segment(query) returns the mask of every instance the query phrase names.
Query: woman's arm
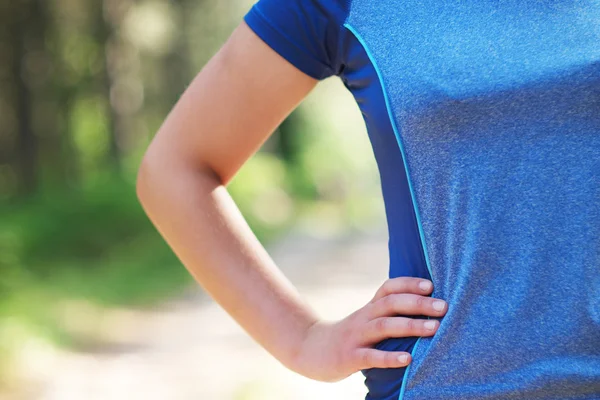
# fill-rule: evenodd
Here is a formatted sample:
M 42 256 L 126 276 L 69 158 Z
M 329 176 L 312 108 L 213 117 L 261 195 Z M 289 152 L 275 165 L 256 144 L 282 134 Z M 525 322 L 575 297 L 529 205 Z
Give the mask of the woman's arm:
M 317 81 L 297 69 L 277 54 L 242 23 L 197 76 L 172 110 L 149 147 L 140 167 L 137 186 L 138 196 L 150 219 L 195 279 L 255 340 L 288 368 L 315 379 L 331 381 L 340 379 L 360 369 L 374 367 L 399 367 L 408 364 L 397 357 L 403 353 L 387 353 L 367 347 L 389 336 L 433 335 L 433 331 L 426 331 L 421 320 L 389 316 L 399 313 L 442 315 L 431 308 L 432 299 L 421 295 L 431 293 L 431 287 L 423 292 L 418 286 L 422 279 L 400 278 L 387 282 L 370 303 L 342 321 L 331 323 L 321 321 L 300 297 L 295 289 L 276 266 L 250 229 L 225 187 L 240 168 L 315 85 Z

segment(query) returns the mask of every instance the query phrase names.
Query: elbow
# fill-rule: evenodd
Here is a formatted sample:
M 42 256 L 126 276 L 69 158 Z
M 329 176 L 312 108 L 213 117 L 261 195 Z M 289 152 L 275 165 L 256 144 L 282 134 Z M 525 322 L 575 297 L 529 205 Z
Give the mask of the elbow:
M 198 152 L 193 152 L 181 145 L 172 141 L 165 141 L 158 134 L 147 149 L 139 165 L 136 178 L 136 194 L 139 202 L 147 213 L 153 208 L 159 207 L 165 200 L 165 196 L 187 196 L 193 193 L 209 192 L 219 185 L 224 185 L 225 180 L 200 157 Z
M 148 188 L 151 177 L 151 169 L 152 158 L 147 151 L 144 155 L 141 162 L 137 172 L 136 183 L 136 194 L 139 202 L 145 209 L 145 204 L 148 196 L 149 188 Z
M 183 150 L 174 146 L 165 145 L 154 140 L 146 151 L 138 168 L 136 180 L 136 193 L 138 200 L 147 213 L 164 201 L 167 194 L 182 196 L 187 196 L 193 191 L 199 191 L 210 190 L 220 181 L 215 173 L 209 168 L 201 167 L 197 159 L 193 159 Z
M 164 155 L 162 151 L 157 147 L 155 142 L 152 142 L 144 155 L 138 168 L 136 180 L 136 193 L 138 200 L 144 209 L 148 211 L 149 204 L 154 192 L 159 192 L 161 176 L 168 172 L 159 166 L 165 165 Z

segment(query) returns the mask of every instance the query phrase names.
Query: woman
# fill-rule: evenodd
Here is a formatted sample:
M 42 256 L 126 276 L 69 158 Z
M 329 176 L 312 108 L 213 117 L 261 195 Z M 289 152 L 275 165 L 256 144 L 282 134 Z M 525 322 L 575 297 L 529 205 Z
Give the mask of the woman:
M 308 377 L 325 381 L 336 381 L 362 369 L 371 400 L 462 399 L 600 399 L 600 3 L 596 0 L 567 1 L 355 0 L 260 0 L 191 84 L 164 123 L 145 155 L 138 178 L 138 195 L 149 216 L 194 277 L 239 324 L 285 366 Z M 360 104 L 379 168 L 389 228 L 390 278 L 366 305 L 341 321 L 323 322 L 309 309 L 254 237 L 225 188 L 235 173 L 319 81 L 337 74 Z

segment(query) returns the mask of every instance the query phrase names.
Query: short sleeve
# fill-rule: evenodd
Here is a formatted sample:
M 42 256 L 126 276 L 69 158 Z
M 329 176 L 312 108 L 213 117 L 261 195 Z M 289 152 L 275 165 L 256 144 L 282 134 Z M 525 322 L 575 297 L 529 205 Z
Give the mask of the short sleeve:
M 246 23 L 263 41 L 284 58 L 303 72 L 316 79 L 323 79 L 329 76 L 338 74 L 340 67 L 339 45 L 340 33 L 345 18 L 343 9 L 340 5 L 338 0 L 258 0 L 243 18 Z

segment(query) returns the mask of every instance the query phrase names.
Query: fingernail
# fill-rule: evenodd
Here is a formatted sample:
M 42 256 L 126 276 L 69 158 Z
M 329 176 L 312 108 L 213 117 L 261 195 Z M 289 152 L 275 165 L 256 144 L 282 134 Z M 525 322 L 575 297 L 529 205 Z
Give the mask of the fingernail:
M 408 356 L 406 355 L 402 355 L 398 357 L 398 360 L 402 363 L 407 363 L 408 359 Z
M 433 308 L 438 311 L 442 311 L 444 309 L 444 305 L 445 305 L 444 301 L 440 301 L 438 300 L 433 302 Z
M 429 330 L 434 330 L 436 323 L 433 321 L 428 321 L 424 323 L 424 327 Z
M 422 280 L 419 284 L 419 286 L 421 290 L 426 292 L 427 291 L 431 288 L 432 284 L 431 282 L 423 281 Z

